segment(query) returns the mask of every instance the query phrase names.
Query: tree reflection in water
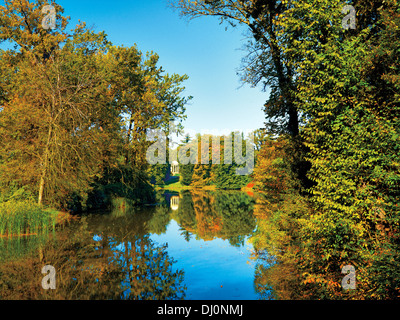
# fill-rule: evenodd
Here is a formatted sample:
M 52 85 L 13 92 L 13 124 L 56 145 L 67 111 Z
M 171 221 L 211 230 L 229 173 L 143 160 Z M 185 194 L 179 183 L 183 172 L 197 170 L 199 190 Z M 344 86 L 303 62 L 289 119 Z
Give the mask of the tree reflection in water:
M 116 218 L 109 216 L 98 216 L 91 221 L 89 229 L 88 219 L 84 218 L 77 224 L 58 232 L 56 236 L 35 252 L 31 252 L 22 259 L 7 261 L 0 266 L 0 299 L 64 299 L 68 300 L 109 299 L 140 299 L 153 300 L 183 299 L 185 295 L 185 288 L 182 284 L 184 275 L 182 270 L 173 270 L 173 259 L 169 257 L 165 246 L 154 243 L 146 232 L 146 224 L 149 215 L 142 215 L 137 220 L 128 215 Z M 42 275 L 41 270 L 44 265 L 53 265 L 56 270 L 56 290 L 43 290 L 41 286 Z
M 254 200 L 246 194 L 241 192 L 237 192 L 217 191 L 207 192 L 195 190 L 196 191 L 185 191 L 180 194 L 179 209 L 174 213 L 173 218 L 177 221 L 181 228 L 181 233 L 188 241 L 191 235 L 195 235 L 196 239 L 211 240 L 216 238 L 227 239 L 231 245 L 236 247 L 243 246 L 245 238 L 251 235 L 256 226 L 256 220 L 252 213 L 253 212 Z
M 182 240 L 191 241 L 220 239 L 227 240 L 232 247 L 244 247 L 247 239 L 254 239 L 254 249 L 261 248 L 254 257 L 255 266 L 253 275 L 255 293 L 262 299 L 291 298 L 293 273 L 290 261 L 286 264 L 275 263 L 274 258 L 280 254 L 275 248 L 282 248 L 287 239 L 280 233 L 268 212 L 272 211 L 271 202 L 265 203 L 257 197 L 252 197 L 243 192 L 209 191 L 192 190 L 179 193 L 157 195 L 157 206 L 124 210 L 125 211 L 90 215 L 50 236 L 48 240 L 39 242 L 28 251 L 0 263 L 0 299 L 111 299 L 154 300 L 185 299 L 187 289 L 184 285 L 184 271 L 173 267 L 176 261 L 169 255 L 167 245 L 156 243 L 151 236 L 165 234 L 172 218 L 177 222 Z M 44 265 L 52 265 L 56 268 L 57 289 L 45 291 L 41 286 L 42 275 L 41 270 Z M 170 207 L 169 199 L 174 196 L 174 208 Z M 235 255 L 230 259 L 239 259 Z
M 302 295 L 298 271 L 296 264 L 297 248 L 293 243 L 295 236 L 293 233 L 294 227 L 291 221 L 285 213 L 288 207 L 292 208 L 294 202 L 288 197 L 281 199 L 274 197 L 259 194 L 256 198 L 256 203 L 254 207 L 254 215 L 257 219 L 257 229 L 251 238 L 257 260 L 255 271 L 255 288 L 260 295 L 261 299 L 287 300 L 302 299 Z
M 167 248 L 167 244 L 159 245 L 150 239 L 149 228 L 155 228 L 159 233 L 161 224 L 155 221 L 154 216 L 158 217 L 163 221 L 169 221 L 165 206 L 159 206 L 150 211 L 151 215 L 148 209 L 144 212 L 139 211 L 107 221 L 107 217 L 102 217 L 99 224 L 92 222 L 97 233 L 94 238 L 98 243 L 97 250 L 109 252 L 113 254 L 108 256 L 108 262 L 112 264 L 118 270 L 122 293 L 120 298 L 138 300 L 158 300 L 183 299 L 185 296 L 185 288 L 182 284 L 184 276 L 183 270 L 178 270 L 174 271 L 173 265 L 175 261 L 168 255 Z

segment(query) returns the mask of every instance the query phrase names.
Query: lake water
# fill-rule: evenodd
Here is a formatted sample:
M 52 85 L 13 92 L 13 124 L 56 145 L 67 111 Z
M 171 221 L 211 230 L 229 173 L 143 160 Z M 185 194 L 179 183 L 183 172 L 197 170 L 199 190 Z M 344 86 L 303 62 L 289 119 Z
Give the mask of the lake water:
M 254 197 L 243 192 L 221 191 L 186 191 L 179 193 L 167 192 L 158 196 L 158 205 L 131 209 L 120 207 L 108 212 L 95 213 L 83 217 L 78 221 L 47 235 L 22 239 L 2 240 L 0 255 L 0 298 L 29 299 L 154 299 L 159 300 L 176 299 L 199 300 L 254 300 L 266 297 L 266 290 L 257 285 L 257 268 L 266 263 L 254 256 L 250 239 L 257 226 L 257 220 L 253 213 L 255 202 Z M 41 268 L 45 265 L 53 265 L 56 271 L 56 290 L 43 290 Z

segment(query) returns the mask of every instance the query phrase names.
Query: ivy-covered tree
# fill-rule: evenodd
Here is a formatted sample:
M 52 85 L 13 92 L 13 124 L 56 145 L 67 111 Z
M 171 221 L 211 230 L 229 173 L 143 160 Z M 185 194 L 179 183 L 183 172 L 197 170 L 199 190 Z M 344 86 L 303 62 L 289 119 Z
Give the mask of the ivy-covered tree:
M 400 144 L 399 101 L 398 88 L 399 56 L 394 53 L 399 51 L 399 5 L 397 1 L 384 1 L 380 2 L 360 1 L 356 3 L 357 23 L 355 30 L 342 28 L 342 1 L 322 1 L 295 2 L 292 8 L 279 22 L 284 28 L 280 39 L 287 44 L 285 51 L 298 75 L 297 95 L 299 107 L 307 117 L 307 123 L 304 129 L 304 140 L 310 149 L 308 156 L 311 163 L 310 177 L 316 184 L 311 188 L 313 211 L 301 221 L 305 255 L 304 268 L 309 273 L 306 281 L 321 284 L 330 298 L 338 295 L 341 266 L 351 264 L 357 268 L 358 285 L 357 294 L 372 297 L 388 297 L 399 292 L 398 258 L 399 210 L 396 202 L 400 195 L 400 165 L 398 161 L 398 152 Z M 385 283 L 376 280 L 383 267 L 390 275 Z M 301 42 L 293 35 L 301 29 Z

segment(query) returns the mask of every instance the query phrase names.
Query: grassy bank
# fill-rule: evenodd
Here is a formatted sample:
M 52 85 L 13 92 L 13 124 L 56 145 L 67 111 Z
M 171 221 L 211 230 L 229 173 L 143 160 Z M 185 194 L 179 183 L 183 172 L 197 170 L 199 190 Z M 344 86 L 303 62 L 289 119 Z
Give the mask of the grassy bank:
M 178 180 L 177 182 L 175 182 L 163 185 L 164 186 L 156 186 L 155 189 L 158 190 L 166 189 L 171 190 L 177 191 L 184 190 L 188 190 L 193 188 L 194 187 L 182 185 Z
M 171 184 L 166 184 L 163 186 L 158 186 L 154 188 L 157 190 L 169 190 L 173 191 L 190 190 L 196 189 L 209 190 L 216 190 L 216 187 L 212 185 L 204 186 L 189 186 L 183 185 L 178 181 L 179 182 L 169 183 Z
M 174 191 L 187 190 L 192 189 L 192 187 L 190 186 L 186 186 L 181 184 L 179 177 L 180 176 L 170 176 L 167 180 L 165 180 L 164 185 L 159 185 L 155 186 L 155 190 L 161 190 L 165 189 Z

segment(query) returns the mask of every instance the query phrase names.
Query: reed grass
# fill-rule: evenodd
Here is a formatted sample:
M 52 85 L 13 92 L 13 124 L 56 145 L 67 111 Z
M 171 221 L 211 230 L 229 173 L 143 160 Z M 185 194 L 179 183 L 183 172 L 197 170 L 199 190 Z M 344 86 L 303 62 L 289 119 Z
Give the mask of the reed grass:
M 47 209 L 35 203 L 28 201 L 19 201 L 12 200 L 0 203 L 0 236 L 28 235 L 31 234 L 40 234 L 49 231 L 52 227 L 53 231 L 55 228 L 57 213 L 55 210 Z

